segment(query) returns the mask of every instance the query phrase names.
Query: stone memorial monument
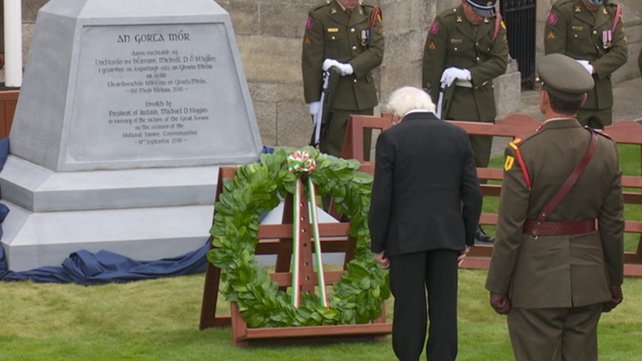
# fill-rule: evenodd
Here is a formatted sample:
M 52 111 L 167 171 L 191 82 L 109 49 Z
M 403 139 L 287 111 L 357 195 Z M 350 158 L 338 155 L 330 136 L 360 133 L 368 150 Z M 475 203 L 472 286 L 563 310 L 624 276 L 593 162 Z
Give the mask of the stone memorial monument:
M 10 136 L 10 155 L 0 177 L 3 202 L 11 211 L 4 223 L 3 242 L 11 270 L 20 271 L 47 265 L 59 265 L 71 252 L 81 249 L 93 251 L 104 249 L 144 261 L 175 256 L 196 249 L 206 242 L 211 224 L 218 166 L 251 162 L 258 158 L 262 145 L 229 14 L 212 0 L 50 0 L 39 12 L 19 100 Z

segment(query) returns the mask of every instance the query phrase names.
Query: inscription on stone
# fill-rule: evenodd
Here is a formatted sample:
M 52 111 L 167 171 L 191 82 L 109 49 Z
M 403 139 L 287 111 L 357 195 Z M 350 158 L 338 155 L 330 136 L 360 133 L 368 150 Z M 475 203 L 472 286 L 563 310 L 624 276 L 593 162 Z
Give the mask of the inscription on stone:
M 241 132 L 250 132 L 247 120 L 237 123 L 235 127 L 226 126 L 226 122 L 233 121 L 235 117 L 246 117 L 233 59 L 226 38 L 225 28 L 220 24 L 192 24 L 186 25 L 142 26 L 89 26 L 83 30 L 76 88 L 92 89 L 77 95 L 70 130 L 71 140 L 67 155 L 68 162 L 129 160 L 134 159 L 181 158 L 200 157 L 217 152 L 217 136 L 223 128 L 228 130 L 226 143 L 229 150 L 231 131 L 238 133 L 236 139 L 249 139 Z M 248 143 L 239 149 L 252 148 Z

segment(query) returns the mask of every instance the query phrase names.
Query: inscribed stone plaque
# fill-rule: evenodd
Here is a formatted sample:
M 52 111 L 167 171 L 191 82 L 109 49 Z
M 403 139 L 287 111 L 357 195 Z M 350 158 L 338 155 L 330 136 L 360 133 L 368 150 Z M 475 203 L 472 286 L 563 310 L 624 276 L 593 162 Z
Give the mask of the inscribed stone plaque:
M 39 13 L 20 98 L 12 131 L 12 154 L 54 171 L 72 171 L 110 169 L 199 166 L 243 163 L 257 159 L 262 145 L 229 14 L 212 0 L 138 0 L 134 2 L 123 0 L 51 0 Z
M 236 71 L 225 28 L 222 24 L 193 24 L 189 25 L 103 26 L 87 26 L 82 29 L 78 73 L 67 151 L 65 157 L 65 163 L 112 162 L 138 160 L 187 159 L 210 158 L 217 154 L 231 153 L 236 154 L 252 147 L 252 137 L 243 136 L 252 132 L 247 122 L 229 123 L 245 111 L 240 85 L 236 78 Z

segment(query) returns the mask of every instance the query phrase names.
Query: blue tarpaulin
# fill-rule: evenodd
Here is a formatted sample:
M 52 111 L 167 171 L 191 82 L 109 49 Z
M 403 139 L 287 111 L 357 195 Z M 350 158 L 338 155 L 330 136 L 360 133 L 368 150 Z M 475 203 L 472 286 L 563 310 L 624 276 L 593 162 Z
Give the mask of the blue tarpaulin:
M 0 246 L 0 280 L 9 281 L 16 281 L 31 280 L 37 282 L 75 283 L 83 285 L 90 285 L 117 282 L 124 282 L 170 276 L 185 275 L 204 271 L 206 264 L 206 254 L 209 248 L 209 241 L 200 248 L 180 257 L 151 261 L 136 261 L 121 255 L 106 251 L 101 251 L 94 253 L 84 250 L 74 252 L 58 267 L 49 266 L 22 272 L 13 272 L 8 270 L 7 263 L 3 248 Z

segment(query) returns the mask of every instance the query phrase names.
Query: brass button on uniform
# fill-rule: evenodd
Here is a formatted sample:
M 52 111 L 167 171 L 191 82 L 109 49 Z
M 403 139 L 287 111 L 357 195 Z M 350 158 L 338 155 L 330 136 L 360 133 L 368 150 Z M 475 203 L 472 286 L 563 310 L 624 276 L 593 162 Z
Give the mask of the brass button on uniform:
M 352 46 L 352 50 L 357 50 L 357 47 L 356 46 Z
M 353 33 L 356 31 L 355 28 L 351 28 L 350 31 Z
M 356 83 L 359 81 L 356 79 L 354 79 L 353 82 Z

